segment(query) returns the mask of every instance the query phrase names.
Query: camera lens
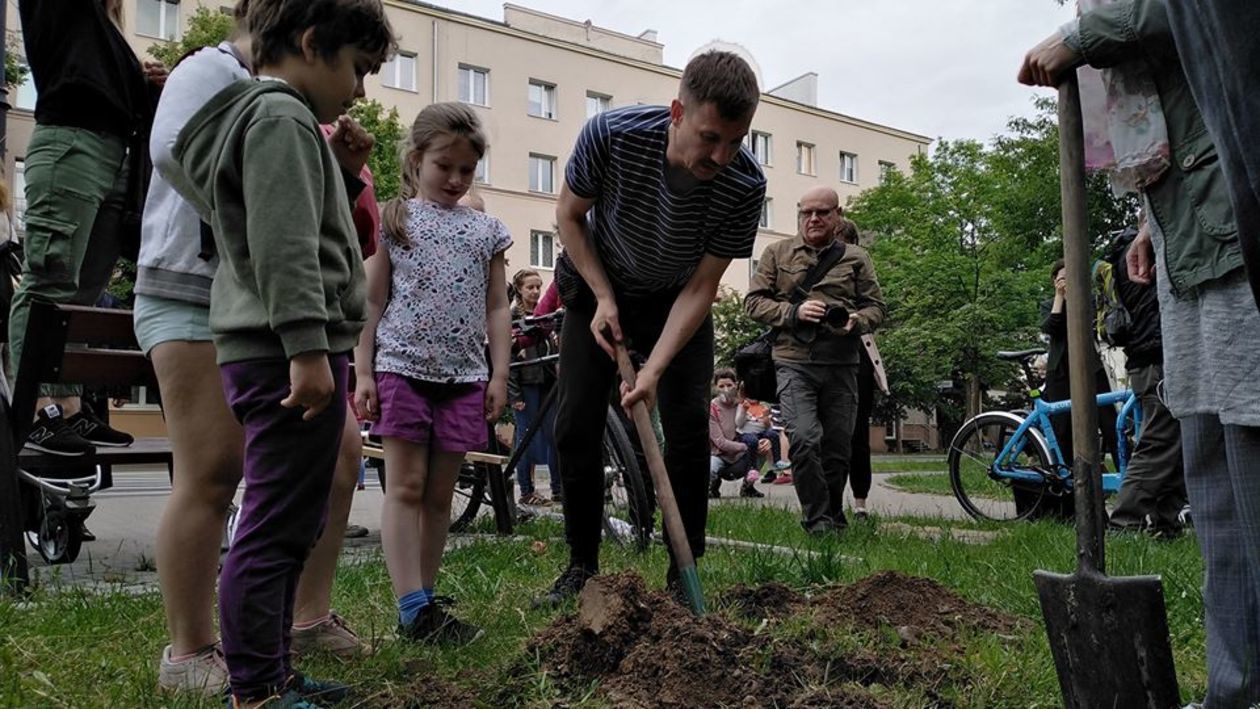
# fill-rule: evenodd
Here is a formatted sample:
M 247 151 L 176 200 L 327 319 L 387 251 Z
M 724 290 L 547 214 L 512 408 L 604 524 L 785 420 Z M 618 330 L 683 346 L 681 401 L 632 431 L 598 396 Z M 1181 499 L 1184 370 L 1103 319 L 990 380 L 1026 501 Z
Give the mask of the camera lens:
M 849 312 L 843 305 L 832 305 L 827 307 L 823 318 L 825 322 L 837 327 L 843 327 L 847 322 L 849 318 Z

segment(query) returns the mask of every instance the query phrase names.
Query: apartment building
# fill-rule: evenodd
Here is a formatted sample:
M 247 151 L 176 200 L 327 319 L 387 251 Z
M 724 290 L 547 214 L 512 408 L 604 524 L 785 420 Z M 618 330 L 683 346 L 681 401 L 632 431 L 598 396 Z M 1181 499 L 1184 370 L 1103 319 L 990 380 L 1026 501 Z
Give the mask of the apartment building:
M 554 203 L 574 141 L 585 121 L 597 112 L 634 104 L 666 104 L 676 95 L 681 70 L 663 64 L 663 47 L 651 29 L 635 36 L 505 3 L 501 22 L 411 0 L 385 0 L 392 24 L 400 37 L 400 54 L 368 81 L 368 96 L 396 109 L 406 124 L 428 103 L 459 100 L 476 107 L 486 125 L 491 146 L 478 171 L 478 186 L 490 211 L 509 226 L 516 242 L 509 252 L 510 270 L 532 265 L 549 277 L 559 249 L 554 230 Z M 928 149 L 927 137 L 837 113 L 817 105 L 817 74 L 809 73 L 765 91 L 748 144 L 764 167 L 769 187 L 754 255 L 771 242 L 795 234 L 795 201 L 810 186 L 826 183 L 838 189 L 843 200 L 877 184 L 887 169 L 907 170 L 910 157 Z M 126 36 L 142 57 L 154 42 L 179 37 L 196 8 L 226 9 L 230 0 L 124 0 Z M 24 206 L 23 159 L 33 126 L 34 86 L 29 82 L 11 93 L 5 170 L 14 189 L 19 227 Z M 724 279 L 729 287 L 745 290 L 755 260 L 733 262 Z M 10 32 L 21 33 L 15 3 L 6 3 Z

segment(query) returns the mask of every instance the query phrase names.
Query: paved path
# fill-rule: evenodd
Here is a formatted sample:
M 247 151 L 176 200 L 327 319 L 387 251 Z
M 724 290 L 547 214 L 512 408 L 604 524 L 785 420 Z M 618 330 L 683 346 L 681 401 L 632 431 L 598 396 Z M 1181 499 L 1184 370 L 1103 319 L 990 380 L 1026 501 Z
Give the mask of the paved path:
M 47 566 L 28 545 L 28 555 L 33 577 L 43 580 L 80 585 L 105 586 L 140 592 L 151 589 L 157 582 L 154 567 L 156 527 L 170 489 L 165 467 L 135 467 L 115 470 L 115 487 L 95 495 L 96 508 L 87 524 L 98 540 L 85 544 L 77 562 L 67 565 Z M 872 511 L 884 515 L 954 518 L 966 517 L 953 498 L 901 492 L 888 487 L 885 481 L 892 473 L 877 474 L 868 505 Z M 347 541 L 346 554 L 359 556 L 373 553 L 379 546 L 379 522 L 383 497 L 374 473 L 369 470 L 366 489 L 355 494 L 349 523 L 364 526 L 372 532 L 368 538 Z M 757 485 L 767 496 L 758 503 L 794 510 L 799 509 L 794 487 L 787 485 Z M 738 500 L 738 482 L 724 483 L 722 505 Z M 541 493 L 548 494 L 545 473 L 536 475 Z

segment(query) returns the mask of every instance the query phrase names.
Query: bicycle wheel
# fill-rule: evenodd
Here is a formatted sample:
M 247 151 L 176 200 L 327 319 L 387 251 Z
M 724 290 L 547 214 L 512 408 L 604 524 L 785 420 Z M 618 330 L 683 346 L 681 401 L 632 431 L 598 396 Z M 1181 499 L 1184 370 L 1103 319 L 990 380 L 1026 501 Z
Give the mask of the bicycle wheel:
M 487 489 L 488 475 L 494 474 L 495 469 L 487 464 L 465 462 L 461 467 L 458 479 L 452 500 L 450 533 L 460 533 L 468 530 L 484 503 L 490 505 Z
M 951 442 L 948 454 L 950 481 L 954 494 L 966 512 L 977 520 L 1016 521 L 1033 516 L 1049 492 L 1049 484 L 1014 479 L 1002 474 L 1003 470 L 1039 471 L 1049 475 L 1053 474 L 1050 454 L 1039 437 L 1026 433 L 1004 460 L 998 461 L 998 456 L 1022 423 L 1019 417 L 1003 412 L 989 412 L 978 416 L 965 423 Z
M 636 550 L 643 551 L 650 545 L 654 526 L 652 505 L 647 494 L 642 472 L 635 457 L 635 450 L 630 441 L 628 429 L 611 406 L 608 411 L 603 442 L 603 457 L 605 480 L 605 501 L 603 519 L 605 535 L 617 544 L 633 545 Z

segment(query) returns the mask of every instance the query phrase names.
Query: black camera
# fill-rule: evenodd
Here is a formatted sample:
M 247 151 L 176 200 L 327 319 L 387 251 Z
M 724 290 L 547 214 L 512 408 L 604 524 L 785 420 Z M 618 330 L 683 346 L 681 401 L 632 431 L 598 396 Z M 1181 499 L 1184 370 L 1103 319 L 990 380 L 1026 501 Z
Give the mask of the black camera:
M 843 328 L 849 322 L 850 314 L 846 307 L 842 305 L 834 304 L 827 306 L 823 316 L 822 321 L 837 328 Z

